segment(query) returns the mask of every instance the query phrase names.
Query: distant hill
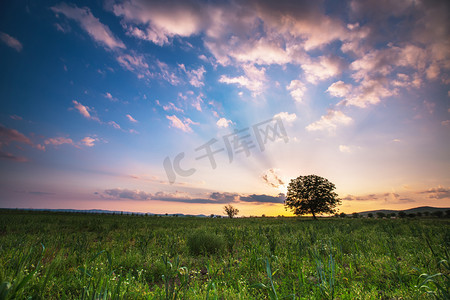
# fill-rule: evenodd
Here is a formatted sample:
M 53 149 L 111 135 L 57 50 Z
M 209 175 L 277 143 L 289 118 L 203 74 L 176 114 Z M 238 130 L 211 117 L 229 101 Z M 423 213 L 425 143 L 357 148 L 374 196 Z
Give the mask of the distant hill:
M 417 207 L 404 210 L 386 210 L 384 209 L 376 210 L 359 212 L 358 214 L 361 215 L 367 215 L 371 213 L 375 215 L 376 213 L 380 212 L 385 214 L 396 213 L 396 214 L 401 211 L 405 212 L 406 214 L 410 214 L 412 213 L 417 214 L 418 212 L 422 213 L 427 212 L 431 213 L 437 211 L 443 211 L 445 214 L 445 211 L 450 210 L 450 208 L 444 208 L 425 206 L 420 206 L 422 207 Z

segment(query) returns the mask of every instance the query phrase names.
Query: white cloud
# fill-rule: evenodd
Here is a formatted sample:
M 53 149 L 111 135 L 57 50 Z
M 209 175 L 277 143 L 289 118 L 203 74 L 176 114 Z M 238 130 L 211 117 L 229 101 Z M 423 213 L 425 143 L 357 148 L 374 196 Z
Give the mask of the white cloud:
M 265 69 L 263 67 L 259 69 L 255 66 L 251 64 L 246 64 L 241 66 L 246 76 L 230 77 L 223 75 L 220 77 L 219 82 L 230 84 L 236 84 L 241 87 L 243 87 L 251 91 L 253 96 L 259 95 L 264 89 L 264 83 L 266 82 Z
M 130 122 L 136 123 L 139 122 L 135 119 L 129 114 L 126 115 L 126 116 Z
M 188 77 L 189 81 L 189 82 L 192 86 L 199 87 L 204 86 L 204 81 L 203 83 L 204 78 L 204 74 L 206 71 L 202 65 L 200 68 L 188 71 L 185 66 L 184 64 L 179 64 L 180 69 L 184 71 Z
M 340 60 L 336 58 L 326 57 L 323 56 L 312 62 L 304 63 L 300 66 L 305 72 L 305 77 L 307 81 L 314 84 L 318 82 L 340 74 L 343 68 Z
M 173 3 L 170 5 L 167 3 L 157 3 L 149 1 L 140 1 L 132 0 L 112 5 L 112 9 L 115 15 L 123 17 L 126 28 L 129 34 L 141 39 L 147 40 L 161 46 L 169 43 L 171 38 L 175 36 L 187 37 L 198 32 L 204 19 L 200 15 L 202 8 L 200 5 L 188 5 L 193 3 L 183 2 Z
M 339 81 L 334 83 L 328 87 L 327 91 L 331 96 L 338 97 L 344 97 L 350 93 L 352 89 L 352 85 L 348 84 L 346 84 L 342 81 Z
M 288 86 L 286 87 L 290 92 L 290 94 L 295 101 L 297 102 L 301 102 L 303 101 L 303 97 L 306 90 L 306 86 L 299 80 L 292 80 Z
M 198 125 L 198 123 L 194 122 L 189 118 L 184 118 L 184 121 L 180 120 L 177 116 L 173 115 L 171 116 L 166 116 L 166 117 L 170 122 L 170 126 L 176 128 L 180 129 L 185 132 L 192 132 L 192 128 L 190 126 L 191 124 L 196 125 Z
M 389 89 L 387 80 L 380 78 L 382 79 L 366 79 L 362 81 L 360 85 L 354 88 L 350 94 L 345 97 L 342 103 L 348 106 L 350 105 L 357 106 L 363 108 L 369 105 L 374 105 L 379 103 L 382 99 L 393 95 L 398 92 L 395 90 Z
M 94 40 L 98 43 L 110 49 L 114 49 L 119 48 L 125 49 L 126 48 L 124 44 L 120 39 L 116 38 L 108 27 L 100 22 L 98 18 L 93 15 L 89 8 L 85 7 L 83 8 L 79 8 L 76 6 L 72 6 L 65 3 L 62 3 L 52 7 L 51 6 L 51 10 L 57 14 L 63 14 L 68 18 L 77 21 L 79 24 L 91 37 Z
M 165 111 L 173 110 L 179 112 L 184 113 L 183 109 L 180 108 L 175 105 L 174 103 L 170 102 L 166 105 L 164 105 L 162 106 Z
M 290 114 L 287 112 L 281 112 L 275 115 L 274 114 L 274 118 L 279 117 L 283 120 L 287 122 L 291 122 L 295 120 L 297 117 L 295 113 Z
M 159 76 L 163 79 L 170 83 L 172 85 L 177 85 L 181 82 L 180 81 L 179 79 L 174 72 L 170 70 L 169 66 L 165 63 L 158 60 L 157 59 L 156 63 L 160 70 Z
M 307 126 L 306 129 L 309 131 L 326 131 L 330 132 L 330 133 L 335 131 L 338 125 L 347 125 L 351 123 L 352 119 L 344 114 L 343 112 L 336 110 L 329 109 L 327 114 L 323 116 L 317 121 Z
M 153 77 L 149 70 L 149 67 L 143 56 L 141 55 L 134 54 L 134 55 L 127 54 L 123 54 L 116 57 L 116 59 L 121 66 L 128 70 L 133 72 L 137 74 L 138 78 L 144 78 L 145 76 L 149 77 Z
M 23 48 L 22 44 L 20 41 L 13 37 L 3 32 L 0 32 L 0 40 L 7 45 L 12 48 L 16 50 L 17 52 L 21 52 Z
M 227 118 L 220 118 L 216 123 L 216 125 L 220 128 L 226 128 L 231 124 L 232 124 L 234 123 L 230 120 L 225 119 Z

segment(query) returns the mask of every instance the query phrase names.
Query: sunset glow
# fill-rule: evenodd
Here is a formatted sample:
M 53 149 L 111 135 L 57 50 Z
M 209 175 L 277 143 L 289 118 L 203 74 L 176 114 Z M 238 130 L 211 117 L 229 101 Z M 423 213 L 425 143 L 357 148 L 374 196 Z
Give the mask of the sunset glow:
M 0 5 L 0 102 L 0 208 L 97 209 L 157 213 L 224 214 L 223 205 L 231 203 L 240 210 L 239 216 L 293 215 L 282 206 L 289 180 L 301 175 L 315 174 L 326 178 L 336 185 L 342 204 L 338 209 L 346 213 L 377 209 L 406 209 L 419 206 L 449 207 L 450 200 L 450 9 L 447 1 L 184 1 L 105 0 L 65 2 L 55 1 L 3 1 Z

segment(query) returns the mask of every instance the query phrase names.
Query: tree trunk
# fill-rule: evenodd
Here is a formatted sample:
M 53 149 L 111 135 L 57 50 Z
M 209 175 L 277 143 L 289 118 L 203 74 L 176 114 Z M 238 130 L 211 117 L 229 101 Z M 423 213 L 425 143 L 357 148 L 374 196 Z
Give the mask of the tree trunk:
M 314 211 L 311 211 L 312 215 L 314 220 L 318 220 L 317 219 L 315 215 Z

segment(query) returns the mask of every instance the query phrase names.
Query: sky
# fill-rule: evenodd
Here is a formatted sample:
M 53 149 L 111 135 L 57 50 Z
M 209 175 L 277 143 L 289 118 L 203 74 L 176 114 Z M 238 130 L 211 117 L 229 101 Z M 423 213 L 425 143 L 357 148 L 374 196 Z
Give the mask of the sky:
M 348 213 L 377 209 L 406 209 L 419 206 L 450 207 L 450 5 L 449 1 L 379 0 L 343 1 L 179 1 L 109 0 L 71 1 L 1 1 L 0 9 L 0 208 L 102 209 L 153 213 L 222 214 L 224 205 L 229 203 L 238 208 L 241 216 L 293 215 L 283 204 L 289 181 L 299 176 L 313 174 L 323 177 L 334 183 L 342 203 L 338 211 Z

